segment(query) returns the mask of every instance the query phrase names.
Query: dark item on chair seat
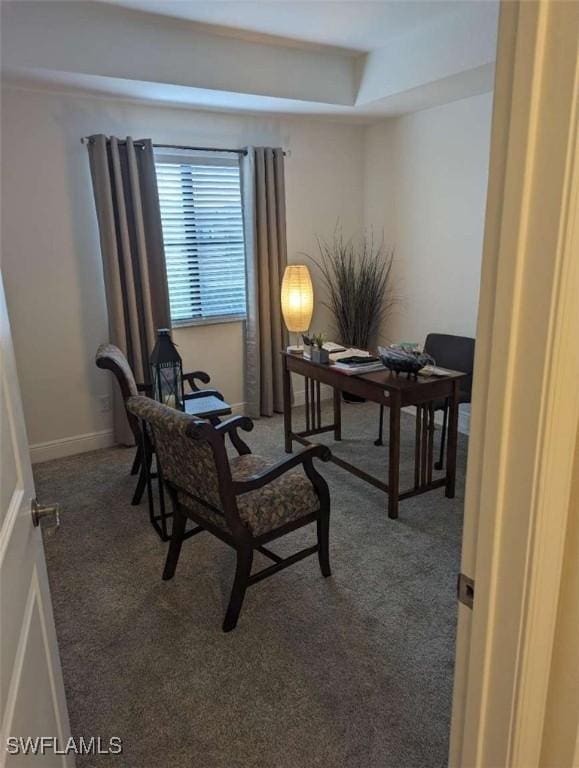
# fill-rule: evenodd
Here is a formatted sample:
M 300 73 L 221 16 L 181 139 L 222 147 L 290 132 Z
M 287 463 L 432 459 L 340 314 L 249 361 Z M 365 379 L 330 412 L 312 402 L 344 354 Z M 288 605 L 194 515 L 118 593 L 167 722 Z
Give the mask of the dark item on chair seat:
M 132 500 L 132 505 L 140 504 L 148 482 L 158 476 L 151 470 L 153 451 L 142 436 L 140 421 L 126 409 L 127 398 L 143 393 L 151 397 L 152 391 L 150 386 L 137 383 L 130 365 L 122 350 L 112 344 L 104 344 L 98 347 L 95 359 L 97 367 L 111 371 L 118 382 L 125 407 L 130 428 L 133 434 L 137 448 L 131 471 L 132 475 L 140 473 Z M 231 408 L 218 391 L 213 389 L 198 389 L 197 380 L 207 385 L 211 378 L 204 372 L 183 373 L 183 381 L 187 383 L 192 392 L 185 394 L 185 408 L 187 412 L 216 423 L 220 422 L 220 416 L 231 414 Z M 158 526 L 150 495 L 149 500 L 151 522 L 161 537 L 168 540 L 167 532 Z M 160 505 L 164 507 L 164 499 L 160 488 Z M 160 514 L 164 518 L 164 508 Z
M 322 576 L 330 576 L 329 549 L 330 498 L 327 483 L 314 467 L 313 459 L 329 460 L 330 452 L 326 446 L 314 445 L 276 464 L 253 454 L 238 434 L 238 428 L 250 432 L 254 423 L 247 417 L 235 417 L 215 426 L 144 397 L 131 397 L 126 406 L 133 416 L 146 424 L 154 442 L 164 483 L 171 497 L 173 509 L 173 525 L 171 541 L 163 574 L 163 580 L 171 579 L 175 573 L 183 540 L 207 530 L 237 551 L 237 565 L 231 596 L 223 624 L 223 631 L 231 631 L 236 625 L 247 587 L 310 555 L 317 553 Z M 317 523 L 317 544 L 284 558 L 269 550 L 265 544 L 311 522 Z M 274 562 L 269 566 L 251 575 L 253 555 L 256 550 Z M 230 459 L 224 444 L 228 434 L 239 455 Z M 191 519 L 197 526 L 186 533 L 186 519 Z
M 447 334 L 431 333 L 426 336 L 423 352 L 432 358 L 436 366 L 468 374 L 461 382 L 459 396 L 459 404 L 470 403 L 471 398 L 475 348 L 475 338 L 458 336 Z M 444 454 L 448 421 L 448 400 L 438 400 L 433 403 L 434 410 L 443 410 L 443 421 L 440 445 L 439 459 L 433 466 L 438 470 L 442 470 L 444 466 Z M 382 445 L 384 408 L 380 406 L 379 435 L 374 445 Z

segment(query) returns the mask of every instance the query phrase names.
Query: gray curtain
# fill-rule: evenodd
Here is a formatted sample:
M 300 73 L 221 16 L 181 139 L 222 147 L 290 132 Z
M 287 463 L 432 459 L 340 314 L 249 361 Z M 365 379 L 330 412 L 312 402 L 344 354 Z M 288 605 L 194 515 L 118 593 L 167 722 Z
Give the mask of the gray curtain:
M 260 148 L 249 148 L 242 160 L 242 186 L 246 248 L 247 306 L 245 359 L 245 398 L 249 416 L 256 417 L 283 411 L 282 366 L 281 351 L 287 344 L 287 333 L 282 320 L 280 294 L 282 277 L 287 261 L 284 164 L 283 150 L 279 148 Z
M 100 236 L 111 342 L 118 346 L 126 355 L 138 382 L 149 383 L 149 357 L 155 342 L 156 328 L 171 326 L 161 221 L 152 143 L 149 139 L 135 142 L 129 137 L 123 141 L 113 137 L 109 141 L 105 135 L 94 135 L 88 139 L 88 150 Z M 132 444 L 132 434 L 129 430 L 123 403 L 115 386 L 114 421 L 117 442 Z

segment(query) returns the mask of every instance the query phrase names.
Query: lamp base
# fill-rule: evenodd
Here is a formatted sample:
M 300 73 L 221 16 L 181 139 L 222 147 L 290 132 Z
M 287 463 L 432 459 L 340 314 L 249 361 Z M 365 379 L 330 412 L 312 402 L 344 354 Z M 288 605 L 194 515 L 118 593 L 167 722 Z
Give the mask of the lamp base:
M 293 345 L 289 345 L 286 349 L 287 353 L 290 354 L 298 356 L 303 356 L 304 352 L 304 348 L 303 346 Z

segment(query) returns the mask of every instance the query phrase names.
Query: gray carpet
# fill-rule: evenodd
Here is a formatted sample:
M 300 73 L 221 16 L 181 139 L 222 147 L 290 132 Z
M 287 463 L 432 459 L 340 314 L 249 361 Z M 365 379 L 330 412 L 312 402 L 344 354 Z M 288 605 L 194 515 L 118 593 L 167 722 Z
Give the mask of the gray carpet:
M 62 530 L 47 542 L 47 558 L 72 728 L 75 735 L 123 738 L 123 757 L 78 758 L 78 767 L 175 768 L 430 768 L 447 765 L 456 611 L 455 585 L 459 559 L 467 439 L 459 436 L 458 488 L 455 500 L 447 500 L 442 489 L 402 502 L 398 522 L 386 519 L 385 495 L 332 465 L 319 465 L 329 482 L 332 498 L 331 549 L 333 577 L 322 579 L 314 556 L 249 589 L 237 629 L 224 635 L 220 628 L 233 575 L 234 552 L 207 533 L 186 541 L 174 581 L 160 581 L 165 549 L 147 521 L 146 506 L 129 506 L 135 480 L 127 474 L 134 454 L 128 449 L 110 449 L 35 466 L 38 497 L 62 502 Z M 384 477 L 387 447 L 374 448 L 377 405 L 344 406 L 344 440 L 335 451 Z M 282 418 L 260 420 L 248 439 L 255 453 L 282 456 Z M 403 414 L 402 488 L 412 483 L 413 417 Z M 312 526 L 271 545 L 283 554 L 315 537 Z M 258 555 L 254 568 L 269 562 Z

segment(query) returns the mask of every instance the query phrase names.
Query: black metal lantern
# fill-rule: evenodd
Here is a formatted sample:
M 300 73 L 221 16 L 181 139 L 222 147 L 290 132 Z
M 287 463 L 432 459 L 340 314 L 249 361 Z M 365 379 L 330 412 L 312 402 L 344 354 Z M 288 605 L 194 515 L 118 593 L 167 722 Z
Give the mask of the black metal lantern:
M 153 395 L 156 400 L 166 405 L 184 411 L 184 400 L 182 374 L 182 360 L 171 339 L 169 329 L 158 329 L 158 339 L 150 358 L 151 374 L 153 389 Z

